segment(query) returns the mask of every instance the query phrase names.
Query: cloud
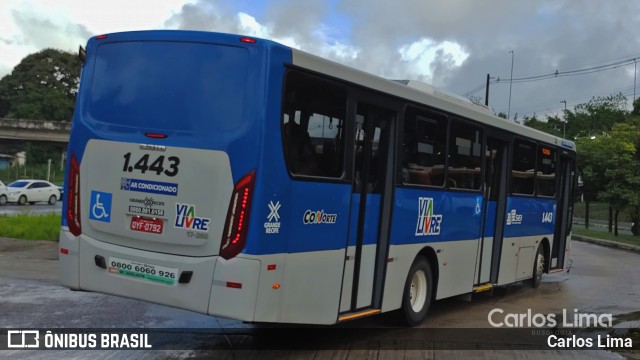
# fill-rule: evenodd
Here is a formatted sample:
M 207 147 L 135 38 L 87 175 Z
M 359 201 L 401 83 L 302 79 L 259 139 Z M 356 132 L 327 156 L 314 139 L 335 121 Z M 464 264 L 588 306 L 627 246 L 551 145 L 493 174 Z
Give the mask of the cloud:
M 483 1 L 451 0 L 444 1 L 404 0 L 389 1 L 349 0 L 312 1 L 306 0 L 274 0 L 259 3 L 248 0 L 169 0 L 161 6 L 154 0 L 140 0 L 134 4 L 125 0 L 114 0 L 99 7 L 93 3 L 77 0 L 59 0 L 34 6 L 19 0 L 1 0 L 0 10 L 0 56 L 14 58 L 0 62 L 0 76 L 4 65 L 42 48 L 51 46 L 72 49 L 93 33 L 97 33 L 153 27 L 237 33 L 270 39 L 389 79 L 415 79 L 428 82 L 451 92 L 462 94 L 478 89 L 473 95 L 483 98 L 486 75 L 501 76 L 501 82 L 492 84 L 490 90 L 490 105 L 497 111 L 507 111 L 511 57 L 508 51 L 514 50 L 514 78 L 592 66 L 626 58 L 640 57 L 640 41 L 636 28 L 640 20 L 640 1 L 622 0 L 606 2 L 588 2 L 576 0 L 550 0 L 528 1 L 498 0 Z M 620 88 L 631 98 L 633 91 L 633 68 L 628 67 L 589 75 L 512 84 L 511 112 L 521 114 L 557 110 L 565 106 L 559 102 L 567 99 L 568 107 Z M 2 18 L 8 2 L 14 10 L 9 18 Z
M 431 37 L 420 37 L 394 36 L 388 32 L 380 33 L 380 25 L 385 23 L 385 19 L 367 19 L 366 15 L 358 14 L 356 23 L 367 20 L 372 32 L 364 36 L 361 28 L 352 32 L 351 21 L 354 17 L 347 12 L 341 13 L 331 6 L 331 2 L 314 2 L 294 0 L 279 0 L 270 2 L 259 19 L 247 12 L 234 10 L 223 1 L 217 0 L 201 0 L 196 3 L 186 5 L 166 22 L 167 26 L 181 29 L 204 30 L 236 33 L 265 38 L 378 75 L 396 79 L 410 78 L 439 83 L 445 83 L 447 70 L 459 67 L 468 55 L 458 43 L 452 41 L 438 40 Z
M 65 50 L 71 50 L 76 48 L 80 44 L 84 44 L 88 38 L 93 36 L 84 25 L 74 24 L 55 17 L 49 17 L 35 12 L 14 10 L 12 13 L 15 23 L 19 30 L 21 35 L 16 44 L 38 49 L 55 48 Z

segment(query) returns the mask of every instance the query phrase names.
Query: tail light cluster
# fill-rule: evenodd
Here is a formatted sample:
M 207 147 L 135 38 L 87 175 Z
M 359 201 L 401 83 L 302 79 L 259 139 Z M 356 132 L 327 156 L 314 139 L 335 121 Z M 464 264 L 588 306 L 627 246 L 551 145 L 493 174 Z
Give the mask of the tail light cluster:
M 75 156 L 72 153 L 70 160 L 70 169 L 68 182 L 66 192 L 67 190 L 67 212 L 66 216 L 67 220 L 67 224 L 71 233 L 75 236 L 79 236 L 81 233 L 80 210 L 80 171 L 79 164 Z
M 250 211 L 251 201 L 253 194 L 255 178 L 255 171 L 251 171 L 237 182 L 231 197 L 220 248 L 220 256 L 227 260 L 232 258 L 239 254 L 245 246 L 248 228 L 248 223 Z

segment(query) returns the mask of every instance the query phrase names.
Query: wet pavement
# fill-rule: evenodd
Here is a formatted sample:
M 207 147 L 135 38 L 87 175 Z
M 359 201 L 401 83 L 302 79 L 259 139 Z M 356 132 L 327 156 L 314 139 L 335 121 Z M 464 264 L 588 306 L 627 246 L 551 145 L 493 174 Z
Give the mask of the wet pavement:
M 71 291 L 59 285 L 57 275 L 57 244 L 53 242 L 32 242 L 0 240 L 0 328 L 135 328 L 246 329 L 250 332 L 255 326 L 232 320 L 217 318 L 144 302 L 94 293 Z M 617 327 L 640 327 L 640 277 L 638 273 L 640 254 L 574 241 L 572 246 L 570 272 L 544 275 L 540 288 L 534 289 L 523 283 L 496 290 L 492 296 L 482 295 L 475 296 L 472 302 L 450 299 L 434 302 L 427 321 L 421 328 L 429 329 L 491 328 L 487 317 L 492 310 L 501 309 L 506 313 L 521 314 L 530 311 L 543 314 L 582 313 L 611 314 Z M 463 358 L 500 359 L 520 358 L 525 359 L 623 359 L 621 355 L 605 351 L 568 351 L 564 350 L 522 351 L 494 350 L 490 351 L 442 350 L 406 346 L 421 330 L 382 332 L 395 345 L 391 350 L 387 347 L 352 347 L 333 349 L 310 345 L 317 350 L 274 351 L 182 350 L 158 351 L 2 351 L 0 356 L 19 359 L 46 359 L 52 356 L 68 358 L 123 359 L 132 357 L 149 359 L 224 358 L 261 358 L 320 359 L 328 358 L 355 359 Z M 367 329 L 389 327 L 389 316 L 384 315 L 355 321 L 336 327 L 349 330 L 342 341 L 354 343 L 363 341 L 362 334 Z M 204 340 L 197 348 L 210 348 Z
M 44 215 L 53 213 L 57 214 L 61 214 L 62 210 L 62 202 L 58 201 L 55 205 L 50 205 L 46 203 L 41 203 L 21 205 L 10 203 L 0 206 L 0 215 L 13 216 L 20 214 Z

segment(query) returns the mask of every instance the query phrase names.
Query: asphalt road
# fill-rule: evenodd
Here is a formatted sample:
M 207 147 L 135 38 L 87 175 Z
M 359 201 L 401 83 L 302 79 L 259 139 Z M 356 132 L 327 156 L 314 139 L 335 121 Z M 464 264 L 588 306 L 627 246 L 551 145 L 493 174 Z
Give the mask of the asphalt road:
M 142 328 L 241 329 L 249 332 L 263 330 L 259 327 L 232 320 L 212 317 L 144 302 L 94 293 L 71 291 L 59 285 L 57 274 L 57 243 L 42 241 L 19 241 L 0 238 L 0 328 Z M 640 258 L 638 254 L 574 241 L 572 251 L 572 264 L 570 272 L 545 275 L 539 289 L 533 289 L 525 284 L 516 284 L 496 293 L 492 296 L 479 296 L 471 302 L 449 299 L 436 302 L 430 311 L 429 318 L 422 328 L 481 328 L 489 328 L 488 313 L 498 307 L 506 313 L 526 313 L 527 309 L 544 314 L 559 314 L 565 309 L 583 313 L 612 314 L 619 327 L 640 327 L 640 276 L 636 275 Z M 124 359 L 133 356 L 144 359 L 254 358 L 322 359 L 327 358 L 356 359 L 368 358 L 383 359 L 433 358 L 550 359 L 624 359 L 619 354 L 603 351 L 521 351 L 495 350 L 488 352 L 476 351 L 423 349 L 407 346 L 410 339 L 420 335 L 419 330 L 395 330 L 389 327 L 389 317 L 384 315 L 355 321 L 333 328 L 342 329 L 340 342 L 361 343 L 365 332 L 373 328 L 383 328 L 380 336 L 393 340 L 394 347 L 341 347 L 337 349 L 280 351 L 177 350 L 157 351 L 1 351 L 0 356 L 14 359 L 47 359 L 51 357 L 77 359 Z M 197 340 L 193 348 L 210 348 L 209 340 Z M 313 330 L 297 329 L 303 334 L 316 335 Z
M 24 205 L 19 205 L 11 203 L 6 204 L 0 207 L 0 215 L 7 215 L 9 216 L 21 214 L 27 214 L 42 215 L 46 214 L 53 213 L 61 214 L 62 208 L 62 202 L 58 201 L 56 204 L 52 205 L 45 203 L 38 203 L 31 205 L 30 204 Z

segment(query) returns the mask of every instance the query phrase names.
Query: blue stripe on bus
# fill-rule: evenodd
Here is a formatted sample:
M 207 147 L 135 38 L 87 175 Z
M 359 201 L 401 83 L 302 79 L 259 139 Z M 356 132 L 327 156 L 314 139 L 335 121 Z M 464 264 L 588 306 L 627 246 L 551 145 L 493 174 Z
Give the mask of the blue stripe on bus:
M 496 217 L 497 205 L 496 201 L 487 201 L 486 208 L 486 219 L 487 219 L 484 230 L 484 237 L 489 238 L 494 237 L 495 231 Z
M 391 239 L 391 243 L 395 245 L 449 241 L 473 240 L 479 238 L 482 215 L 482 198 L 481 194 L 397 188 L 396 188 Z
M 517 237 L 554 234 L 556 216 L 556 199 L 551 199 L 513 196 L 507 197 L 507 202 L 504 237 Z

